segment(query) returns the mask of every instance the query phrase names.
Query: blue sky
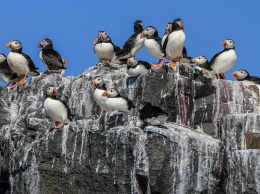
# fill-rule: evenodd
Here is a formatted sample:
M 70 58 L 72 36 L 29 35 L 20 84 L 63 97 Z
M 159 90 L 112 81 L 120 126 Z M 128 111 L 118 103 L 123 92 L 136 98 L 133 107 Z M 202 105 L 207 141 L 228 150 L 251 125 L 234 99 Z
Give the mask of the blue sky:
M 243 68 L 248 70 L 253 75 L 260 76 L 260 67 L 258 60 L 260 38 L 260 25 L 258 21 L 260 17 L 259 6 L 260 8 L 260 2 L 256 0 L 251 0 L 248 5 L 243 1 L 227 1 L 223 0 L 213 1 L 190 1 L 186 0 L 182 1 L 166 0 L 156 1 L 152 0 L 148 1 L 132 0 L 128 1 L 118 0 L 101 0 L 97 1 L 87 0 L 54 0 L 35 1 L 23 0 L 1 1 L 1 12 L 0 53 L 8 54 L 10 50 L 5 48 L 6 43 L 12 40 L 16 39 L 20 40 L 23 46 L 23 52 L 29 55 L 41 72 L 46 70 L 39 58 L 39 54 L 40 50 L 37 46 L 38 42 L 46 37 L 52 39 L 55 48 L 69 63 L 65 76 L 71 75 L 76 76 L 85 69 L 96 64 L 98 59 L 93 50 L 93 46 L 92 42 L 96 38 L 98 31 L 103 30 L 110 36 L 115 45 L 122 47 L 124 43 L 133 32 L 133 24 L 135 20 L 139 19 L 143 21 L 144 27 L 151 25 L 155 27 L 159 32 L 159 36 L 163 36 L 166 23 L 171 22 L 176 18 L 182 18 L 184 23 L 186 37 L 186 41 L 185 45 L 190 56 L 195 57 L 199 55 L 204 55 L 210 60 L 214 54 L 224 49 L 221 44 L 224 39 L 229 38 L 233 39 L 236 44 L 237 61 L 233 68 L 226 73 L 228 79 L 235 80 L 229 76 L 235 70 Z M 135 56 L 140 60 L 144 60 L 153 63 L 159 61 L 150 55 L 144 48 Z

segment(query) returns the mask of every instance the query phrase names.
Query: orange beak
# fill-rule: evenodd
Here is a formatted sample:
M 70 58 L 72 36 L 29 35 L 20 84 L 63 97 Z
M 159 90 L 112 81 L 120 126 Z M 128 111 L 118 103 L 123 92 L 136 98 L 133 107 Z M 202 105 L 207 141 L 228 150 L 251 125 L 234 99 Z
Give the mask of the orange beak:
M 237 78 L 237 76 L 236 71 L 232 73 L 231 76 L 235 78 Z
M 222 42 L 222 46 L 226 46 L 226 42 L 225 40 Z
M 145 35 L 143 31 L 140 35 L 140 39 L 145 38 Z
M 64 59 L 63 58 L 63 63 L 66 64 L 68 64 L 68 62 Z
M 57 92 L 56 87 L 55 89 L 54 87 L 53 92 L 56 96 Z
M 6 44 L 6 48 L 11 48 L 11 42 L 10 42 Z
M 130 58 L 127 59 L 127 64 L 130 65 Z
M 98 38 L 96 38 L 95 40 L 94 38 L 93 44 L 96 44 L 98 40 Z
M 95 82 L 93 80 L 91 84 L 93 89 L 97 88 L 96 87 Z
M 107 96 L 107 92 L 105 92 L 107 91 L 103 92 L 102 96 Z
M 42 48 L 41 47 L 40 41 L 37 46 L 38 48 Z

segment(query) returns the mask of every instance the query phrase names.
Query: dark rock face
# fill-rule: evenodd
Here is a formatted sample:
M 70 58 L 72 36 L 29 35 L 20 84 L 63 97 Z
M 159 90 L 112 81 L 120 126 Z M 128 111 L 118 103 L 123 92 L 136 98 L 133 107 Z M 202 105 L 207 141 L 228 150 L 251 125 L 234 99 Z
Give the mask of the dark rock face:
M 154 194 L 179 193 L 260 193 L 260 166 L 259 135 L 260 131 L 259 118 L 259 89 L 255 86 L 244 86 L 242 82 L 234 82 L 194 75 L 194 69 L 184 64 L 172 69 L 164 67 L 160 69 L 153 69 L 143 75 L 133 78 L 127 78 L 125 74 L 125 66 L 101 67 L 96 66 L 88 69 L 77 77 L 62 77 L 58 75 L 50 75 L 41 79 L 34 77 L 30 83 L 19 87 L 13 91 L 1 88 L 0 115 L 0 193 L 28 193 L 35 194 L 42 193 L 46 194 L 61 193 L 115 193 L 126 194 L 130 193 L 139 194 L 149 193 Z M 169 122 L 157 127 L 148 126 L 141 130 L 137 110 L 131 115 L 117 111 L 113 111 L 106 113 L 102 112 L 94 101 L 91 81 L 96 75 L 101 75 L 105 78 L 107 88 L 114 87 L 118 89 L 122 95 L 132 99 L 136 108 L 140 100 L 150 101 L 154 105 L 162 107 L 164 111 L 169 112 Z M 70 108 L 75 117 L 73 121 L 59 130 L 54 129 L 54 123 L 46 114 L 42 106 L 45 95 L 45 91 L 49 84 L 58 86 L 59 97 L 67 101 Z

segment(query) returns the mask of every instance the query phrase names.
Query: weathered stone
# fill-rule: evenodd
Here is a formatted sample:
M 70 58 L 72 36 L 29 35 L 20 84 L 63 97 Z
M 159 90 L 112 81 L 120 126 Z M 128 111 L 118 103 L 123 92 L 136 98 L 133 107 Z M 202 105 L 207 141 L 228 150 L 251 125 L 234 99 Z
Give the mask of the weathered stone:
M 78 77 L 63 77 L 59 75 L 51 75 L 44 77 L 35 77 L 27 84 L 11 91 L 4 88 L 0 89 L 0 188 L 0 193 L 33 193 L 80 193 L 118 193 L 122 194 L 135 193 L 149 193 L 153 194 L 176 193 L 260 193 L 260 156 L 258 136 L 260 132 L 259 99 L 259 91 L 256 86 L 244 86 L 242 82 L 233 82 L 225 80 L 216 80 L 214 75 L 212 79 L 200 72 L 196 72 L 188 65 L 178 65 L 174 68 L 163 67 L 159 69 L 153 69 L 140 76 L 133 78 L 127 78 L 125 74 L 126 65 L 118 65 L 106 66 L 98 64 L 81 73 Z M 117 111 L 103 112 L 94 100 L 91 85 L 92 78 L 101 74 L 105 80 L 107 88 L 114 87 L 118 89 L 122 95 L 131 99 L 136 107 L 141 100 L 149 101 L 153 104 L 159 106 L 169 114 L 169 122 L 157 127 L 148 126 L 141 130 L 137 109 L 130 115 Z M 42 106 L 45 95 L 45 91 L 49 84 L 58 86 L 59 98 L 67 101 L 74 117 L 71 123 L 58 130 L 54 129 L 54 123 L 46 114 Z

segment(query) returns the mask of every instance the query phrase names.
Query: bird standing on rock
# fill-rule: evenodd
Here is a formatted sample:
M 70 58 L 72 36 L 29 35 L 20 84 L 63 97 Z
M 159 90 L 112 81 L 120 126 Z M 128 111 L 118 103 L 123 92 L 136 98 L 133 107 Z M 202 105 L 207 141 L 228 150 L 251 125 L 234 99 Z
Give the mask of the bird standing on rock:
M 247 81 L 252 82 L 256 84 L 260 85 L 260 78 L 256 76 L 251 76 L 248 71 L 244 70 L 245 69 L 241 69 L 239 70 L 238 70 L 232 73 L 231 76 L 236 78 L 238 82 L 239 81 Z
M 127 59 L 127 67 L 126 72 L 129 77 L 135 77 L 140 75 L 141 74 L 146 72 L 151 69 L 151 65 L 148 62 L 144 61 L 138 60 L 134 57 L 132 57 Z
M 105 62 L 108 64 L 110 64 L 114 56 L 117 51 L 118 47 L 115 46 L 112 42 L 111 38 L 107 35 L 105 31 L 99 31 L 98 33 L 98 37 L 93 41 L 94 47 L 94 51 L 98 57 L 101 63 L 104 61 Z
M 105 111 L 109 111 L 109 109 L 106 104 L 106 102 L 108 98 L 106 96 L 102 96 L 102 95 L 107 89 L 105 85 L 103 77 L 99 76 L 95 76 L 91 84 L 93 89 L 94 89 L 94 99 L 99 106 Z
M 18 79 L 17 82 L 10 88 L 14 88 L 19 84 L 25 84 L 27 75 L 30 75 L 35 76 L 40 75 L 37 71 L 38 68 L 36 68 L 33 62 L 29 56 L 22 52 L 22 45 L 19 40 L 14 40 L 6 44 L 6 48 L 10 48 L 11 50 L 12 51 L 8 54 L 7 61 L 11 69 L 18 75 Z
M 6 83 L 6 87 L 8 87 L 9 84 L 12 83 L 16 82 L 18 78 L 17 74 L 14 72 L 13 71 L 9 66 L 7 62 L 7 58 L 5 54 L 0 54 L 0 80 Z
M 169 30 L 171 31 L 167 37 L 164 42 L 163 49 L 165 51 L 166 57 L 170 59 L 170 63 L 169 65 L 170 67 L 174 67 L 176 66 L 176 62 L 179 61 L 179 63 L 182 63 L 182 54 L 184 45 L 186 38 L 185 34 L 183 28 L 184 30 L 183 24 L 181 19 L 175 19 L 172 24 L 172 29 Z
M 128 113 L 129 114 L 131 114 L 133 110 L 134 106 L 132 101 L 129 99 L 125 97 L 122 97 L 119 93 L 115 88 L 110 88 L 101 95 L 105 97 L 107 97 L 106 103 L 107 107 L 111 110 L 116 110 Z
M 220 79 L 220 74 L 223 74 L 224 79 L 226 79 L 224 73 L 233 67 L 235 63 L 237 58 L 235 50 L 235 44 L 233 40 L 231 39 L 227 39 L 223 41 L 222 44 L 224 46 L 224 50 L 221 51 L 214 55 L 210 62 L 210 66 L 212 69 L 211 73 L 216 74 L 218 79 Z
M 55 86 L 51 85 L 47 88 L 46 95 L 47 97 L 45 98 L 43 106 L 47 114 L 54 120 L 55 124 L 55 128 L 57 128 L 57 129 L 61 127 L 65 124 L 69 124 L 71 122 L 69 118 L 71 115 L 70 108 L 69 110 L 68 106 L 65 101 L 63 101 L 59 99 L 57 99 L 57 90 Z M 58 124 L 61 123 L 61 125 Z
M 158 37 L 158 32 L 153 26 L 149 26 L 145 28 L 141 34 L 141 38 L 145 37 L 144 44 L 148 52 L 153 56 L 159 59 L 158 63 L 153 65 L 155 67 L 160 67 L 164 64 L 164 60 L 165 54 L 163 49 L 161 45 L 162 38 Z
M 44 74 L 60 73 L 63 75 L 67 66 L 68 62 L 64 59 L 61 56 L 57 51 L 53 49 L 53 44 L 51 40 L 47 38 L 46 38 L 39 42 L 39 43 L 37 47 L 42 49 L 40 52 L 39 56 L 41 60 L 44 64 L 46 66 L 47 70 Z
M 156 106 L 154 106 L 149 102 L 143 102 L 141 101 L 138 107 L 139 115 L 139 117 L 145 124 L 150 125 L 160 125 L 167 121 L 168 117 L 168 113 L 167 113 L 160 108 Z
M 143 45 L 145 39 L 140 37 L 143 30 L 142 25 L 143 25 L 141 20 L 137 20 L 134 25 L 134 32 L 127 40 L 124 44 L 122 49 L 117 52 L 117 59 L 124 59 L 129 58 L 136 55 L 141 49 Z

